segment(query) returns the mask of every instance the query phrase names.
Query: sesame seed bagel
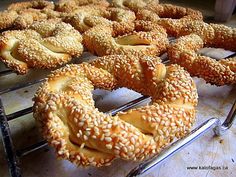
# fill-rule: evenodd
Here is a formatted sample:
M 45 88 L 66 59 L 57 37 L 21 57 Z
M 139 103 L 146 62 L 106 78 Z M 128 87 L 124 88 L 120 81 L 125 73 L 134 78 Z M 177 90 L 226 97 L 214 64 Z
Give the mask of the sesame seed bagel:
M 235 51 L 236 49 L 235 47 L 236 43 L 236 28 L 232 28 L 221 24 L 215 24 L 211 23 L 209 24 L 204 22 L 200 20 L 194 20 L 192 21 L 187 21 L 179 26 L 178 34 L 175 36 L 178 37 L 188 35 L 193 33 L 196 34 L 201 37 L 205 44 L 208 46 L 224 48 L 228 50 L 232 50 Z
M 14 3 L 8 6 L 8 10 L 2 11 L 4 12 L 0 12 L 0 30 L 15 29 L 25 29 L 29 27 L 33 22 L 38 21 L 55 18 L 59 18 L 61 15 L 60 13 L 53 10 L 54 6 L 53 2 L 43 1 L 26 1 L 28 2 L 24 2 Z
M 86 6 L 81 6 L 81 7 L 69 13 L 65 13 L 62 19 L 65 22 L 70 24 L 76 29 L 80 32 L 83 33 L 92 27 L 94 24 L 89 23 L 88 20 L 88 19 L 93 18 L 99 18 L 99 19 L 105 16 L 106 11 L 106 7 L 102 7 L 98 5 L 84 5 Z
M 38 21 L 47 19 L 47 15 L 38 10 L 32 9 L 26 9 L 24 10 L 23 10 L 19 12 L 18 13 L 18 17 L 17 17 L 12 25 L 12 28 L 17 29 L 25 29 L 29 27 L 29 26 L 33 24 L 34 21 Z
M 168 52 L 168 56 L 171 61 L 178 64 L 182 66 L 193 76 L 197 76 L 203 78 L 206 82 L 217 85 L 227 85 L 236 83 L 236 58 L 221 59 L 218 61 L 215 59 L 206 56 L 202 56 L 196 53 L 198 50 L 204 47 L 209 47 L 206 45 L 201 37 L 195 34 L 191 34 L 186 36 L 181 37 L 173 44 L 169 46 Z M 234 49 L 236 52 L 236 45 L 232 45 L 236 41 L 232 41 L 230 48 L 228 43 L 222 40 L 222 43 L 218 43 L 219 39 L 218 33 L 221 33 L 221 39 L 228 39 L 220 32 L 218 32 L 216 37 L 211 42 L 211 48 L 215 43 L 216 47 L 222 46 L 226 49 Z
M 124 34 L 123 31 L 116 31 L 116 29 L 108 26 L 96 26 L 87 31 L 83 35 L 83 42 L 89 51 L 96 55 L 101 56 L 115 54 L 130 54 L 139 56 L 144 55 L 154 56 L 159 55 L 165 51 L 167 47 L 168 43 L 167 35 L 165 31 L 161 26 L 155 25 L 151 22 L 140 21 L 136 21 L 134 29 L 129 32 Z
M 15 11 L 9 11 L 5 10 L 5 11 L 0 12 L 0 30 L 6 29 L 12 27 L 13 24 L 15 20 L 18 16 L 17 12 Z
M 105 8 L 109 6 L 109 3 L 105 0 L 59 0 L 59 1 L 56 5 L 56 9 L 57 11 L 70 13 L 72 11 L 79 9 L 84 6 L 88 5 L 92 5 L 99 6 L 102 8 L 104 8 L 105 6 Z
M 53 2 L 51 1 L 39 0 L 35 0 L 33 1 L 29 1 L 21 2 L 13 3 L 8 6 L 8 10 L 20 11 L 24 9 L 49 9 L 53 10 L 55 7 Z
M 68 14 L 64 17 L 63 21 L 69 23 L 76 29 L 82 33 L 93 27 L 97 25 L 109 26 L 113 27 L 118 31 L 122 31 L 124 32 L 128 30 L 129 31 L 133 28 L 133 24 L 135 19 L 136 19 L 134 12 L 131 11 L 118 8 L 111 8 L 103 9 L 98 6 L 92 6 L 94 7 L 88 6 L 90 7 L 88 10 L 84 11 L 83 8 L 77 10 L 70 14 Z
M 37 10 L 39 9 L 25 9 L 18 12 L 18 16 L 15 20 L 13 24 L 13 28 L 16 29 L 25 29 L 30 27 L 34 22 L 39 21 L 54 19 L 58 20 L 61 18 L 62 14 L 56 11 L 49 9 Z
M 179 24 L 178 32 L 176 36 L 178 37 L 188 35 L 193 33 L 196 34 L 202 38 L 205 44 L 210 45 L 215 36 L 215 31 L 213 27 L 211 25 L 200 20 L 193 20 L 191 21 L 186 21 L 185 23 Z
M 122 8 L 125 9 L 129 9 L 136 12 L 139 9 L 145 8 L 147 6 L 154 6 L 158 4 L 159 2 L 159 0 L 113 0 L 111 5 L 114 7 Z
M 197 101 L 197 91 L 194 83 L 191 77 L 184 69 L 177 65 L 166 66 L 160 62 L 160 58 L 114 55 L 99 58 L 90 64 L 85 63 L 74 65 L 69 65 L 53 72 L 41 86 L 34 97 L 34 116 L 39 123 L 43 134 L 51 146 L 55 147 L 58 157 L 69 160 L 77 165 L 88 166 L 99 166 L 110 165 L 112 160 L 116 158 L 135 161 L 142 160 L 155 155 L 175 138 L 179 138 L 185 135 L 189 130 L 195 120 L 195 113 Z M 92 91 L 96 88 L 111 90 L 120 87 L 127 87 L 141 93 L 152 97 L 152 104 L 143 107 L 132 109 L 126 112 L 121 112 L 114 116 L 100 112 L 95 108 L 92 96 Z
M 31 27 L 31 29 L 21 30 L 6 31 L 2 33 L 2 36 L 0 36 L 0 59 L 10 68 L 19 74 L 24 74 L 28 72 L 29 68 L 54 68 L 58 66 L 66 63 L 72 59 L 72 57 L 77 57 L 81 55 L 83 50 L 82 42 L 82 38 L 81 34 L 70 25 L 56 20 L 50 20 L 48 21 L 43 21 L 34 23 Z
M 146 20 L 154 22 L 162 26 L 166 29 L 168 34 L 172 36 L 176 36 L 179 32 L 179 30 L 186 22 L 194 20 L 202 20 L 203 18 L 202 14 L 200 11 L 194 10 L 190 8 L 186 8 L 169 4 L 157 4 L 159 5 L 151 6 L 147 6 L 146 8 L 138 10 L 137 15 L 137 19 L 142 20 Z

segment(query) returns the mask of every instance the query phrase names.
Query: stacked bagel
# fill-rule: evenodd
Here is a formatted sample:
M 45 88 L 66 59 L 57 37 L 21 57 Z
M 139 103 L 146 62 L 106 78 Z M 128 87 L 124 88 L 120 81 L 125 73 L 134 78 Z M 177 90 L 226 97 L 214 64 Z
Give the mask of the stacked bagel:
M 201 12 L 188 8 L 166 4 L 161 4 L 156 0 L 115 0 L 110 4 L 105 0 L 61 0 L 55 4 L 51 2 L 40 0 L 11 4 L 0 16 L 0 28 L 3 32 L 0 37 L 0 59 L 10 68 L 19 74 L 26 74 L 30 68 L 42 68 L 49 69 L 61 66 L 69 62 L 72 58 L 81 56 L 84 48 L 93 54 L 99 56 L 96 60 L 87 63 L 68 65 L 54 71 L 41 86 L 34 97 L 34 116 L 39 123 L 43 134 L 51 146 L 55 148 L 58 156 L 69 160 L 77 165 L 98 167 L 111 164 L 112 160 L 118 158 L 135 161 L 146 159 L 158 153 L 176 138 L 180 138 L 190 131 L 195 119 L 197 100 L 197 92 L 195 84 L 191 76 L 198 76 L 215 85 L 228 85 L 236 83 L 236 58 L 231 58 L 218 60 L 198 54 L 198 50 L 204 47 L 219 47 L 229 50 L 236 51 L 236 29 L 217 24 L 208 24 L 204 22 Z M 108 115 L 98 111 L 92 98 L 92 91 L 97 88 L 112 90 L 121 87 L 127 87 L 152 98 L 152 104 L 143 107 L 132 109 L 126 112 L 121 112 L 114 116 Z M 166 66 L 161 61 L 159 56 L 166 52 L 172 64 Z M 168 38 L 170 36 L 175 37 L 176 41 L 170 44 Z

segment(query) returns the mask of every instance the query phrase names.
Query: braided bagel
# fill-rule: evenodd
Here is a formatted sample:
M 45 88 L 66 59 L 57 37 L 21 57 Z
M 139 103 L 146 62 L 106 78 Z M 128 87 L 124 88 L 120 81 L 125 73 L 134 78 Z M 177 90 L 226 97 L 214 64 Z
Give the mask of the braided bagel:
M 90 11 L 86 11 L 79 9 L 72 13 L 72 15 L 66 15 L 63 20 L 65 22 L 69 23 L 76 29 L 82 33 L 83 33 L 89 29 L 97 25 L 109 26 L 113 26 L 116 31 L 121 31 L 123 32 L 131 30 L 132 27 L 133 29 L 133 23 L 136 18 L 134 12 L 131 11 L 118 8 L 114 8 L 102 9 L 98 6 L 95 6 L 95 9 L 94 6 L 92 11 L 90 7 L 89 10 Z
M 236 28 L 232 28 L 224 25 L 218 24 L 208 24 L 202 21 L 196 21 L 198 20 L 194 21 L 190 21 L 182 25 L 179 31 L 178 37 L 179 36 L 181 36 L 191 34 L 193 33 L 198 35 L 203 39 L 204 43 L 208 46 L 224 48 L 228 50 L 232 50 L 234 51 L 236 50 L 235 45 L 236 47 Z
M 168 34 L 173 36 L 177 36 L 179 32 L 180 27 L 186 23 L 186 22 L 194 20 L 202 20 L 203 18 L 202 13 L 199 11 L 188 8 L 185 8 L 180 6 L 176 6 L 169 4 L 159 4 L 155 6 L 149 6 L 144 9 L 140 9 L 137 13 L 137 19 L 142 20 L 146 20 L 154 22 L 162 26 L 166 29 Z
M 199 35 L 207 45 L 210 45 L 215 36 L 215 31 L 211 25 L 202 21 L 196 20 L 192 20 L 194 21 L 186 21 L 185 23 L 181 24 L 178 25 L 178 28 L 179 30 L 176 36 L 178 37 L 188 35 L 193 33 Z M 175 26 L 177 27 L 177 25 Z
M 203 39 L 199 36 L 195 34 L 191 34 L 186 36 L 181 37 L 173 44 L 169 47 L 168 52 L 168 56 L 171 61 L 185 67 L 188 72 L 193 76 L 197 76 L 203 78 L 206 82 L 217 85 L 234 84 L 236 83 L 236 58 L 222 59 L 218 61 L 209 57 L 203 56 L 196 53 L 198 49 L 205 47 Z M 215 34 L 217 35 L 213 41 L 211 41 L 211 47 L 215 44 L 218 48 L 218 46 L 223 46 L 227 49 L 232 49 L 233 47 L 236 52 L 236 45 L 231 45 L 236 41 L 232 41 L 230 48 L 228 43 L 223 41 L 224 42 L 219 43 L 219 38 L 227 40 L 227 36 L 223 35 L 226 33 L 221 33 L 220 31 Z M 218 36 L 219 33 L 222 36 Z
M 65 12 L 69 13 L 75 10 L 79 9 L 84 6 L 89 5 L 94 6 L 92 5 L 99 6 L 102 8 L 105 8 L 109 6 L 109 3 L 105 0 L 59 0 L 59 1 L 56 5 L 56 10 L 61 12 Z
M 23 10 L 18 13 L 18 17 L 17 17 L 12 25 L 13 28 L 16 29 L 24 29 L 28 28 L 31 24 L 33 24 L 34 21 L 38 21 L 47 19 L 47 15 L 43 13 L 40 11 L 33 9 L 25 9 L 27 10 Z
M 24 30 L 18 31 L 16 30 L 3 32 L 0 38 L 0 58 L 7 66 L 15 71 L 19 74 L 25 74 L 31 68 L 53 68 L 59 65 L 66 63 L 72 59 L 72 56 L 80 56 L 83 50 L 82 41 L 82 37 L 78 31 L 74 29 L 71 25 L 56 21 L 57 20 L 51 20 L 45 21 L 37 22 L 31 26 L 31 29 Z
M 115 7 L 126 9 L 129 9 L 136 12 L 139 9 L 145 8 L 147 6 L 154 6 L 158 4 L 159 2 L 159 0 L 113 0 L 112 2 L 112 6 Z
M 106 7 L 102 7 L 97 5 L 84 5 L 86 6 L 81 6 L 80 8 L 73 11 L 69 13 L 65 13 L 65 14 L 62 19 L 64 22 L 69 23 L 76 29 L 80 32 L 82 33 L 86 31 L 91 28 L 93 24 L 89 23 L 88 24 L 88 19 L 92 18 L 96 18 L 101 17 L 101 18 L 105 15 L 106 11 Z
M 25 29 L 29 27 L 34 21 L 38 21 L 47 19 L 56 18 L 60 17 L 60 13 L 53 10 L 55 5 L 51 2 L 45 1 L 26 1 L 28 2 L 24 2 L 14 3 L 10 5 L 9 4 L 8 10 L 4 11 L 5 12 L 0 12 L 0 30 L 13 29 Z
M 18 16 L 17 12 L 13 11 L 9 11 L 5 10 L 6 11 L 0 12 L 0 30 L 7 29 L 11 27 L 12 27 L 13 24 L 15 20 Z
M 164 147 L 170 143 L 175 137 L 179 138 L 185 135 L 189 130 L 195 120 L 195 111 L 197 100 L 197 93 L 195 85 L 190 75 L 179 66 L 175 65 L 166 66 L 157 58 L 148 57 L 140 58 L 133 56 L 121 56 L 116 55 L 99 58 L 92 64 L 84 63 L 77 65 L 69 65 L 53 72 L 41 86 L 34 97 L 34 116 L 39 123 L 43 134 L 51 146 L 55 147 L 58 157 L 69 160 L 77 165 L 88 166 L 99 166 L 110 165 L 112 160 L 116 158 L 135 161 L 145 159 L 158 153 Z M 95 108 L 91 91 L 95 88 L 93 87 L 111 90 L 120 87 L 127 87 L 146 95 L 152 96 L 152 104 L 142 107 L 133 109 L 126 112 L 121 112 L 114 116 L 100 112 Z
M 125 34 L 121 34 L 114 29 L 108 26 L 103 26 L 99 25 L 87 31 L 83 35 L 83 39 L 84 44 L 90 52 L 99 56 L 109 55 L 114 54 L 129 54 L 141 56 L 142 55 L 148 55 L 152 56 L 159 55 L 165 51 L 168 44 L 167 34 L 163 28 L 157 25 L 155 25 L 150 22 L 140 21 L 135 21 L 135 29 L 130 32 Z
M 13 3 L 8 6 L 8 10 L 19 11 L 26 9 L 41 9 L 39 10 L 45 9 L 49 9 L 53 10 L 55 7 L 53 2 L 51 1 L 39 0 L 35 0 L 33 1 L 27 1 L 23 2 Z

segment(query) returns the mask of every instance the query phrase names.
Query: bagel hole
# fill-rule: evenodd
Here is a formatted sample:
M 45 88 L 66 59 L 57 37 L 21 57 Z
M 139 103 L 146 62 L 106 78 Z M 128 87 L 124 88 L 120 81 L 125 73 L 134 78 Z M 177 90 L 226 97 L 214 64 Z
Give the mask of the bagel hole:
M 24 59 L 21 57 L 20 56 L 17 50 L 18 46 L 19 46 L 19 42 L 15 42 L 12 47 L 11 50 L 10 55 L 14 58 L 20 61 L 23 61 L 24 63 Z
M 141 97 L 143 96 L 139 93 L 134 91 L 127 88 L 121 88 L 111 92 L 109 91 L 98 89 L 97 89 L 93 92 L 96 92 L 93 94 L 95 102 L 95 107 L 99 109 L 98 110 L 104 113 L 106 113 L 114 109 L 119 108 L 119 107 L 136 99 Z M 151 98 L 150 98 L 148 99 L 147 99 L 143 102 L 129 109 L 124 111 L 125 112 L 131 109 L 136 108 L 143 106 L 145 106 L 150 103 L 151 103 Z M 142 133 L 146 135 L 146 136 L 153 137 L 153 134 L 147 131 L 141 127 L 137 126 L 134 123 L 133 126 L 140 130 Z M 123 101 L 119 101 L 122 99 L 117 99 L 117 97 L 122 98 L 120 97 L 124 98 Z M 124 119 L 122 120 L 126 122 L 126 120 Z M 116 95 L 114 98 L 113 95 Z M 134 119 L 135 121 L 135 116 Z
M 122 37 L 122 36 L 115 39 L 117 44 L 122 45 L 134 46 L 138 45 L 142 45 L 146 46 L 150 45 L 150 42 L 146 40 L 142 39 L 141 40 L 138 36 L 134 35 L 128 35 L 130 36 L 126 36 Z
M 34 6 L 32 7 L 33 9 L 42 10 L 47 6 L 43 5 L 37 5 L 39 6 Z
M 161 13 L 157 15 L 161 18 L 179 19 L 180 19 L 186 16 L 186 15 L 182 13 L 182 14 L 178 12 L 174 13 L 172 12 L 168 12 L 170 13 Z
M 122 88 L 121 88 L 111 91 L 100 89 L 96 89 L 92 92 L 93 94 L 93 98 L 95 102 L 95 107 L 99 109 L 98 110 L 104 113 L 108 112 L 119 107 L 136 99 L 141 97 L 142 95 L 139 93 L 124 87 Z M 145 105 L 149 102 L 150 102 L 150 99 L 148 99 L 148 100 L 134 107 L 133 108 Z M 123 99 L 120 99 L 121 98 Z
M 225 58 L 234 57 L 236 56 L 236 53 L 232 51 L 223 49 L 224 48 L 217 48 L 205 47 L 197 51 L 197 53 L 203 56 L 211 57 L 212 58 L 216 60 L 225 59 Z
M 83 22 L 88 28 L 88 29 L 94 26 L 88 19 L 88 18 L 85 17 L 83 20 Z

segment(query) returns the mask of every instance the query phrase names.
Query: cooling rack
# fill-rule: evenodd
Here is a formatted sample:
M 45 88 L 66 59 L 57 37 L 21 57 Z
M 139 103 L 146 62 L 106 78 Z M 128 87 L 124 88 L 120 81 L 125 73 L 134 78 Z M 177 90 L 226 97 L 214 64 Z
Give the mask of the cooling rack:
M 47 142 L 44 140 L 34 144 L 26 147 L 22 149 L 15 149 L 11 134 L 11 131 L 9 127 L 9 121 L 16 119 L 20 119 L 24 115 L 32 113 L 32 107 L 28 107 L 18 111 L 12 113 L 7 115 L 5 111 L 1 97 L 1 95 L 15 91 L 26 87 L 31 86 L 44 81 L 44 79 L 40 79 L 17 85 L 0 91 L 0 124 L 2 135 L 3 143 L 10 174 L 13 177 L 21 177 L 20 159 L 25 156 L 38 150 L 43 148 L 43 147 L 47 146 Z M 236 103 L 234 103 L 227 117 L 223 123 L 217 118 L 212 118 L 206 121 L 199 126 L 193 130 L 186 136 L 170 145 L 167 149 L 163 150 L 159 155 L 152 158 L 142 163 L 135 168 L 127 175 L 128 177 L 137 176 L 141 176 L 151 171 L 151 169 L 167 158 L 174 154 L 210 130 L 214 129 L 216 135 L 222 135 L 226 130 L 230 128 L 232 124 L 235 117 L 236 111 Z M 111 110 L 107 113 L 114 115 L 120 111 L 125 111 L 136 106 L 150 98 L 146 96 L 142 96 L 117 108 Z M 12 74 L 13 71 L 9 70 L 5 70 L 0 72 L 0 77 Z M 169 62 L 165 54 L 160 57 L 166 65 Z M 236 54 L 233 54 L 227 57 L 232 57 Z

